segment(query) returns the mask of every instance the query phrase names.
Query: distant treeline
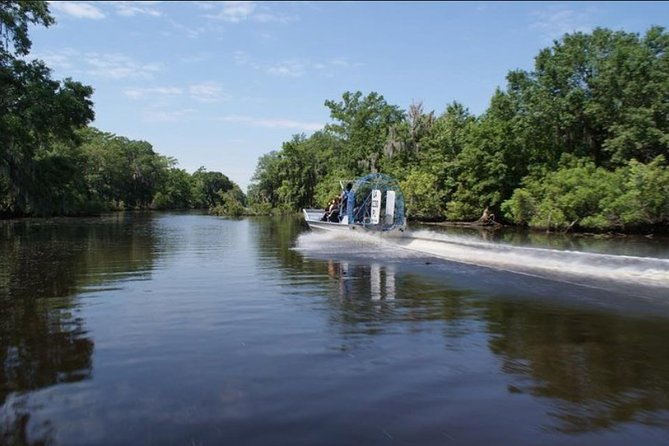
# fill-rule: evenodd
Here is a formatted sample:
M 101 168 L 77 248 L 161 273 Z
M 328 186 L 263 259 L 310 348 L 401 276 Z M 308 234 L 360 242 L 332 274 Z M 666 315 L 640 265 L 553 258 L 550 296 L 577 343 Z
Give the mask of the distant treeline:
M 192 174 L 175 167 L 176 160 L 157 154 L 148 142 L 136 141 L 102 132 L 87 125 L 94 119 L 91 87 L 69 79 L 59 81 L 51 79 L 51 71 L 41 60 L 26 61 L 31 45 L 28 35 L 28 25 L 48 26 L 54 23 L 45 1 L 1 1 L 0 6 L 0 126 L 0 217 L 70 215 L 97 213 L 107 210 L 149 208 L 162 209 L 185 208 L 209 208 L 218 213 L 238 214 L 243 212 L 246 198 L 238 186 L 220 172 L 209 172 L 202 168 Z
M 409 217 L 420 219 L 475 220 L 487 208 L 505 222 L 550 229 L 627 230 L 663 226 L 669 224 L 669 36 L 662 27 L 652 27 L 643 35 L 597 28 L 591 33 L 568 34 L 537 54 L 533 71 L 516 70 L 508 72 L 506 89 L 497 89 L 483 115 L 474 117 L 463 105 L 453 101 L 440 116 L 414 103 L 405 110 L 390 104 L 378 93 L 344 92 L 341 101 L 325 100 L 333 122 L 310 136 L 296 135 L 279 149 L 260 157 L 248 194 L 249 209 L 259 213 L 294 211 L 307 206 L 323 206 L 338 190 L 338 181 L 379 170 L 401 180 Z M 0 135 L 0 217 L 90 214 L 106 210 L 145 208 L 210 208 L 219 213 L 238 214 L 245 212 L 246 196 L 227 176 L 201 168 L 192 174 L 176 167 L 176 160 L 156 154 L 148 142 L 131 140 L 89 127 L 94 117 L 91 87 L 69 79 L 53 81 L 50 69 L 40 60 L 27 61 L 31 43 L 28 36 L 29 25 L 53 25 L 46 1 L 4 1 L 0 3 Z
M 669 36 L 662 27 L 652 27 L 643 35 L 598 28 L 591 33 L 568 34 L 537 54 L 533 71 L 516 70 L 508 72 L 506 88 L 495 91 L 488 109 L 480 116 L 472 116 L 462 104 L 450 103 L 441 115 L 424 111 L 421 104 L 412 104 L 406 111 L 388 103 L 377 93 L 345 92 L 341 101 L 326 101 L 333 122 L 311 136 L 296 135 L 279 150 L 260 157 L 248 194 L 250 206 L 260 210 L 277 209 L 292 210 L 308 206 L 323 206 L 337 191 L 339 179 L 351 178 L 374 170 L 395 176 L 401 181 L 410 217 L 422 219 L 476 220 L 487 206 L 503 221 L 546 229 L 627 230 L 664 226 L 669 222 L 669 171 L 667 165 L 669 142 Z

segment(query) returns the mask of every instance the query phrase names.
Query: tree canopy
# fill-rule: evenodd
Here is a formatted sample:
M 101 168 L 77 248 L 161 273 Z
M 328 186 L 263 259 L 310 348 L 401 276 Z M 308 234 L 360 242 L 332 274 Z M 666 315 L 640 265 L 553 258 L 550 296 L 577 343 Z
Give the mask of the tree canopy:
M 643 35 L 599 28 L 589 33 L 567 34 L 536 54 L 533 71 L 509 70 L 506 87 L 498 89 L 492 96 L 489 108 L 480 116 L 472 116 L 461 103 L 448 104 L 442 115 L 424 111 L 421 103 L 410 105 L 406 111 L 387 103 L 380 93 L 345 92 L 340 101 L 326 100 L 333 121 L 310 137 L 299 135 L 259 161 L 252 183 L 250 203 L 293 209 L 308 205 L 323 206 L 337 184 L 336 180 L 380 170 L 401 180 L 408 198 L 407 214 L 412 217 L 460 220 L 475 220 L 486 207 L 509 222 L 543 228 L 621 229 L 668 223 L 669 195 L 666 190 L 667 160 L 669 152 L 669 36 L 663 27 L 652 27 Z M 653 188 L 640 184 L 652 180 Z
M 222 211 L 238 213 L 246 198 L 237 185 L 220 172 L 208 172 L 203 167 L 192 175 L 175 167 L 176 160 L 159 155 L 148 142 L 134 140 L 101 131 L 88 126 L 94 119 L 92 98 L 93 88 L 70 79 L 60 81 L 52 79 L 50 70 L 41 60 L 26 60 L 31 47 L 28 31 L 29 25 L 51 26 L 55 22 L 48 9 L 48 3 L 41 1 L 16 1 L 0 0 L 0 216 L 81 214 L 116 209 L 153 208 L 213 208 L 225 205 Z
M 449 103 L 441 114 L 424 110 L 421 103 L 410 104 L 406 110 L 387 102 L 379 92 L 344 91 L 340 99 L 325 100 L 332 121 L 309 137 L 299 133 L 259 159 L 247 196 L 226 175 L 201 168 L 192 174 L 176 167 L 178 161 L 158 154 L 149 142 L 133 140 L 89 127 L 94 118 L 91 87 L 71 79 L 55 80 L 43 61 L 27 59 L 31 48 L 29 25 L 49 26 L 54 23 L 46 1 L 0 1 L 0 216 L 80 214 L 115 209 L 154 208 L 209 208 L 222 213 L 241 214 L 247 204 L 257 212 L 294 211 L 302 207 L 323 206 L 339 190 L 339 181 L 378 171 L 397 177 L 406 192 L 409 218 L 475 220 L 486 207 L 509 223 L 554 229 L 624 230 L 669 223 L 669 34 L 661 27 L 651 27 L 644 35 L 598 28 L 589 33 L 569 33 L 537 53 L 532 70 L 509 70 L 505 87 L 496 89 L 487 110 L 479 116 L 473 116 L 463 104 Z

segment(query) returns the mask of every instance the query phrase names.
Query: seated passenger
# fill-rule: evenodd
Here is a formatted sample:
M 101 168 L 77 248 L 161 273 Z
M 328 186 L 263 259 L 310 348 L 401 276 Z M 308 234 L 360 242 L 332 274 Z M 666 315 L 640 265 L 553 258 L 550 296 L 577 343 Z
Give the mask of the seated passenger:
M 332 216 L 335 212 L 338 216 L 338 211 L 339 197 L 335 197 L 329 202 L 325 212 L 322 218 L 321 217 L 321 221 L 333 221 Z
M 339 210 L 340 209 L 336 208 L 328 215 L 328 221 L 333 222 L 339 222 Z

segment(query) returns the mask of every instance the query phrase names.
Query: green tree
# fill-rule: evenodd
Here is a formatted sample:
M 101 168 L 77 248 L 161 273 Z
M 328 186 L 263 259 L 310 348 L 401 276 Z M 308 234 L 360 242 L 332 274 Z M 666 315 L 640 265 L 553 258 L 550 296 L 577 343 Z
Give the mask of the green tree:
M 164 182 L 162 186 L 155 195 L 152 203 L 152 207 L 158 209 L 187 209 L 193 206 L 192 191 L 193 187 L 191 175 L 183 169 L 172 167 L 166 173 Z M 176 161 L 171 161 L 172 165 Z
M 282 180 L 280 176 L 281 171 L 280 166 L 280 155 L 278 151 L 273 151 L 261 156 L 257 163 L 256 168 L 249 187 L 249 201 L 251 206 L 258 209 L 261 213 L 277 206 L 279 201 L 277 192 Z
M 550 48 L 543 49 L 536 58 L 534 72 L 515 71 L 508 74 L 509 87 L 507 93 L 516 103 L 516 108 L 523 125 L 525 142 L 531 151 L 531 162 L 548 163 L 555 167 L 562 153 L 570 153 L 580 157 L 589 157 L 598 165 L 620 166 L 633 157 L 641 161 L 648 162 L 669 149 L 669 107 L 667 99 L 669 87 L 669 35 L 660 27 L 652 27 L 643 38 L 636 34 L 597 28 L 591 34 L 579 33 L 567 34 Z
M 438 177 L 432 173 L 419 171 L 418 169 L 413 169 L 406 180 L 401 182 L 401 186 L 405 200 L 406 212 L 407 217 L 412 218 L 430 219 L 444 215 L 443 196 L 444 192 L 438 186 Z
M 93 128 L 89 128 L 79 132 L 84 142 L 82 148 L 86 156 L 86 163 L 83 171 L 87 186 L 89 198 L 94 201 L 101 201 L 115 208 L 148 208 L 152 203 L 157 192 L 162 192 L 161 201 L 165 198 L 163 189 L 170 178 L 169 172 L 176 161 L 160 155 L 153 151 L 152 145 L 145 141 L 137 141 L 103 132 Z
M 363 97 L 362 92 L 358 91 L 354 93 L 344 92 L 341 103 L 326 99 L 325 104 L 330 110 L 330 116 L 336 122 L 326 125 L 325 129 L 341 140 L 342 144 L 339 150 L 337 167 L 342 167 L 356 176 L 368 172 L 375 172 L 380 166 L 383 150 L 389 135 L 390 129 L 404 120 L 404 112 L 396 106 L 390 105 L 386 102 L 383 96 L 375 92 Z
M 63 157 L 49 155 L 50 146 L 59 142 L 77 144 L 75 130 L 85 125 L 93 119 L 94 115 L 91 100 L 92 88 L 68 79 L 62 82 L 51 79 L 51 72 L 40 60 L 26 61 L 31 45 L 28 33 L 28 25 L 49 26 L 55 22 L 49 13 L 47 3 L 40 1 L 1 1 L 0 6 L 0 34 L 5 38 L 0 40 L 0 173 L 3 179 L 0 189 L 0 214 L 9 215 L 23 214 L 31 212 L 50 213 L 56 208 L 42 206 L 49 200 L 41 195 L 67 183 L 45 184 L 46 178 L 57 179 L 54 175 L 46 174 L 54 169 L 65 166 Z M 56 166 L 47 166 L 51 160 Z
M 384 154 L 382 166 L 383 171 L 398 178 L 403 179 L 408 176 L 411 165 L 415 165 L 419 156 L 424 152 L 424 141 L 432 135 L 436 120 L 433 112 L 424 113 L 422 103 L 414 103 L 409 106 L 405 119 L 390 127 L 387 139 L 384 148 Z
M 198 208 L 214 208 L 223 204 L 223 194 L 232 189 L 235 185 L 229 178 L 220 172 L 212 171 L 207 171 L 205 167 L 200 167 L 192 176 L 192 193 L 194 206 Z
M 602 199 L 603 213 L 606 219 L 601 226 L 629 227 L 661 224 L 669 222 L 669 170 L 664 156 L 660 155 L 648 164 L 641 163 L 633 159 L 629 161 L 628 165 L 617 170 L 617 183 L 621 185 L 622 192 L 607 196 Z
M 664 157 L 660 155 L 648 165 L 631 159 L 627 165 L 612 171 L 596 166 L 590 159 L 563 155 L 558 169 L 550 172 L 538 172 L 524 179 L 524 187 L 517 189 L 509 200 L 505 201 L 502 207 L 506 217 L 513 222 L 537 228 L 561 230 L 575 226 L 587 229 L 603 230 L 612 228 L 623 229 L 666 223 L 669 219 L 669 174 Z

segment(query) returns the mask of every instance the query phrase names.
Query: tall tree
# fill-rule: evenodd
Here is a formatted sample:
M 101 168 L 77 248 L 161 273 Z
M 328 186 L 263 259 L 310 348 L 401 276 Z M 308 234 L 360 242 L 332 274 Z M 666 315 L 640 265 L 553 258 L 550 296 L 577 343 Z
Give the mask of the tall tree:
M 21 214 L 31 211 L 45 186 L 43 178 L 38 178 L 41 170 L 36 168 L 36 158 L 56 142 L 76 142 L 75 130 L 92 121 L 94 114 L 90 98 L 93 92 L 92 88 L 68 79 L 62 82 L 51 79 L 51 71 L 39 60 L 27 61 L 23 59 L 30 52 L 31 42 L 27 34 L 29 24 L 48 26 L 55 22 L 49 13 L 47 3 L 42 1 L 12 1 L 2 0 L 0 4 L 0 34 L 5 38 L 0 40 L 0 176 L 0 214 Z M 42 166 L 49 157 L 41 156 Z
M 235 187 L 235 184 L 225 175 L 220 172 L 212 171 L 207 171 L 204 167 L 200 167 L 193 175 L 193 190 L 194 206 L 201 208 L 212 208 L 224 204 L 223 194 Z
M 390 129 L 404 119 L 404 112 L 396 106 L 388 104 L 382 95 L 375 92 L 363 97 L 362 92 L 358 91 L 354 93 L 344 92 L 341 103 L 326 99 L 325 104 L 330 110 L 331 117 L 336 121 L 326 126 L 326 131 L 331 132 L 343 141 L 341 153 L 338 154 L 340 165 L 353 174 L 357 175 L 371 171 L 375 171 L 379 168 L 383 150 L 389 134 Z

